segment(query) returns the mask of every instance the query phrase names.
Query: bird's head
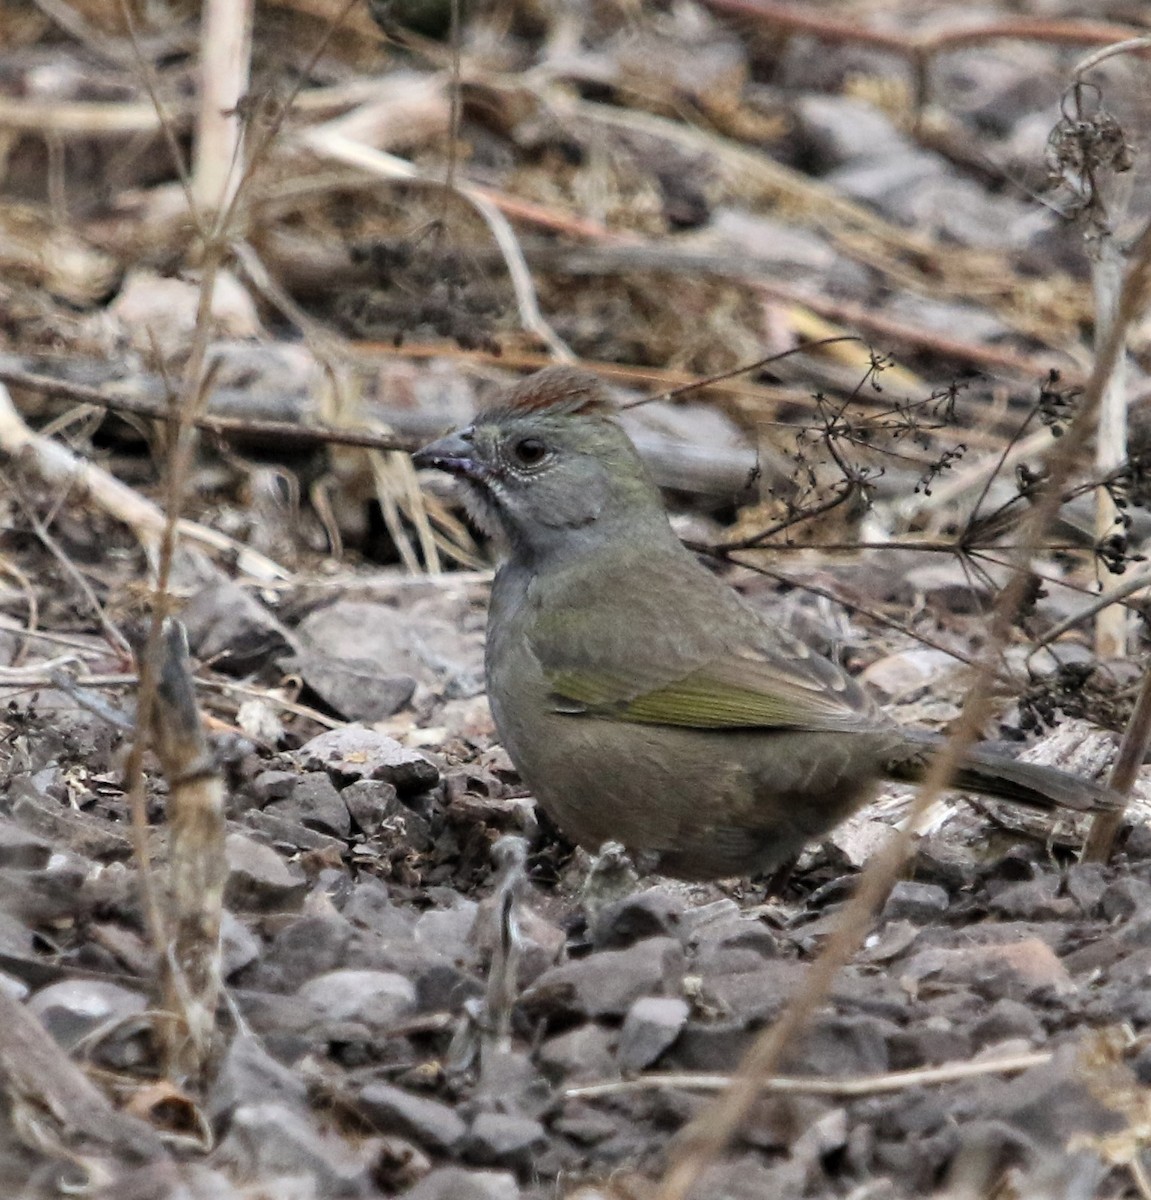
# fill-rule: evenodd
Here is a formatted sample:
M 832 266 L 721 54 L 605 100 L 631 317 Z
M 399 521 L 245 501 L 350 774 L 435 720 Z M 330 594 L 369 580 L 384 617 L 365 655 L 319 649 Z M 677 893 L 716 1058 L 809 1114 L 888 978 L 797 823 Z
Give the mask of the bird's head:
M 489 532 L 504 534 L 514 555 L 536 557 L 598 544 L 629 532 L 647 536 L 669 529 L 660 496 L 629 438 L 616 419 L 616 405 L 596 377 L 564 366 L 545 369 L 500 393 L 470 424 L 424 447 L 412 457 L 417 466 L 437 468 L 461 478 L 472 515 Z

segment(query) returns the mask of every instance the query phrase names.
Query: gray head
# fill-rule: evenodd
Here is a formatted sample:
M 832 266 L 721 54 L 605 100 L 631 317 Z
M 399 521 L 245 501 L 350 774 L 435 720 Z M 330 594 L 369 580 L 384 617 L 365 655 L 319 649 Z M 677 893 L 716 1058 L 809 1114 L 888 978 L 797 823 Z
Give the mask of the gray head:
M 651 537 L 673 538 L 659 494 L 629 438 L 615 419 L 616 407 L 596 377 L 564 366 L 544 369 L 504 392 L 469 425 L 423 448 L 412 457 L 417 466 L 436 467 L 462 478 L 472 514 L 486 530 L 504 535 L 514 557 L 534 560 L 552 553 L 572 554 L 630 530 Z

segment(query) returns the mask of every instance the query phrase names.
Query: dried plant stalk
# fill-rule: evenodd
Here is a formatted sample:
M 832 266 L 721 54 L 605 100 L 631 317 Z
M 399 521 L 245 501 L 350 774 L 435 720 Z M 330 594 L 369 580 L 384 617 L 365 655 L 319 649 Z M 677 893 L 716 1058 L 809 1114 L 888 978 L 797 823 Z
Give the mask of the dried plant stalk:
M 1109 782 L 1112 789 L 1121 795 L 1128 795 L 1134 783 L 1151 741 L 1151 668 L 1144 675 L 1138 699 L 1114 764 Z M 1115 839 L 1126 813 L 1121 810 L 1098 814 L 1092 823 L 1084 849 L 1084 861 L 1105 862 L 1109 859 Z
M 200 57 L 201 89 L 193 189 L 196 204 L 205 211 L 222 211 L 231 205 L 241 178 L 240 155 L 243 131 L 240 104 L 248 88 L 252 32 L 252 0 L 206 0 L 203 6 Z
M 215 1041 L 215 1016 L 222 984 L 220 933 L 226 876 L 224 794 L 222 781 L 203 734 L 190 673 L 185 629 L 180 622 L 168 617 L 163 624 L 160 655 L 155 667 L 156 693 L 152 714 L 151 743 L 170 786 L 167 808 L 169 839 L 168 941 L 162 956 L 161 974 L 166 1009 L 182 1018 L 163 1025 L 168 1072 L 179 1077 L 198 1077 L 208 1063 Z

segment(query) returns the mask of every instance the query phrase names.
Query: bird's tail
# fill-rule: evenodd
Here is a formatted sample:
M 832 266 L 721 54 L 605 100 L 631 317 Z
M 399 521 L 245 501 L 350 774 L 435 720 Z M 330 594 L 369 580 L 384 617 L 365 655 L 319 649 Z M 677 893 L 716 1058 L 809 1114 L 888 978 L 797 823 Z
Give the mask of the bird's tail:
M 1104 784 L 1079 777 L 1055 767 L 1022 762 L 1013 757 L 1006 747 L 998 743 L 982 743 L 965 751 L 953 778 L 952 787 L 1012 801 L 1045 810 L 1060 808 L 1085 812 L 1114 810 L 1124 806 L 1123 798 Z M 931 750 L 939 746 L 943 739 L 933 734 L 907 730 L 922 748 L 920 752 L 892 766 L 891 777 L 908 782 L 920 781 Z

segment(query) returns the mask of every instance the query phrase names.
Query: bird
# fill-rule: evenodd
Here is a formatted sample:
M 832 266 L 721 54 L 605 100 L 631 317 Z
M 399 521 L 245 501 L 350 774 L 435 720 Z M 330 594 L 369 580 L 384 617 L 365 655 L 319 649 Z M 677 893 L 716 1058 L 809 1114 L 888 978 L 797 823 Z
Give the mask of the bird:
M 563 833 L 593 853 L 613 841 L 655 872 L 688 880 L 756 877 L 774 872 L 868 801 L 880 780 L 915 781 L 942 740 L 938 733 L 899 724 L 846 670 L 785 629 L 777 616 L 752 606 L 683 544 L 670 524 L 662 496 L 618 419 L 619 407 L 596 376 L 576 368 L 553 365 L 502 390 L 466 425 L 415 452 L 413 463 L 457 477 L 472 519 L 498 541 L 501 557 L 489 599 L 485 656 L 486 687 L 497 734 L 525 784 Z M 1117 798 L 1106 786 L 1045 766 L 1018 762 L 998 743 L 980 743 L 964 752 L 952 786 L 1045 809 L 1099 810 L 1116 807 Z

